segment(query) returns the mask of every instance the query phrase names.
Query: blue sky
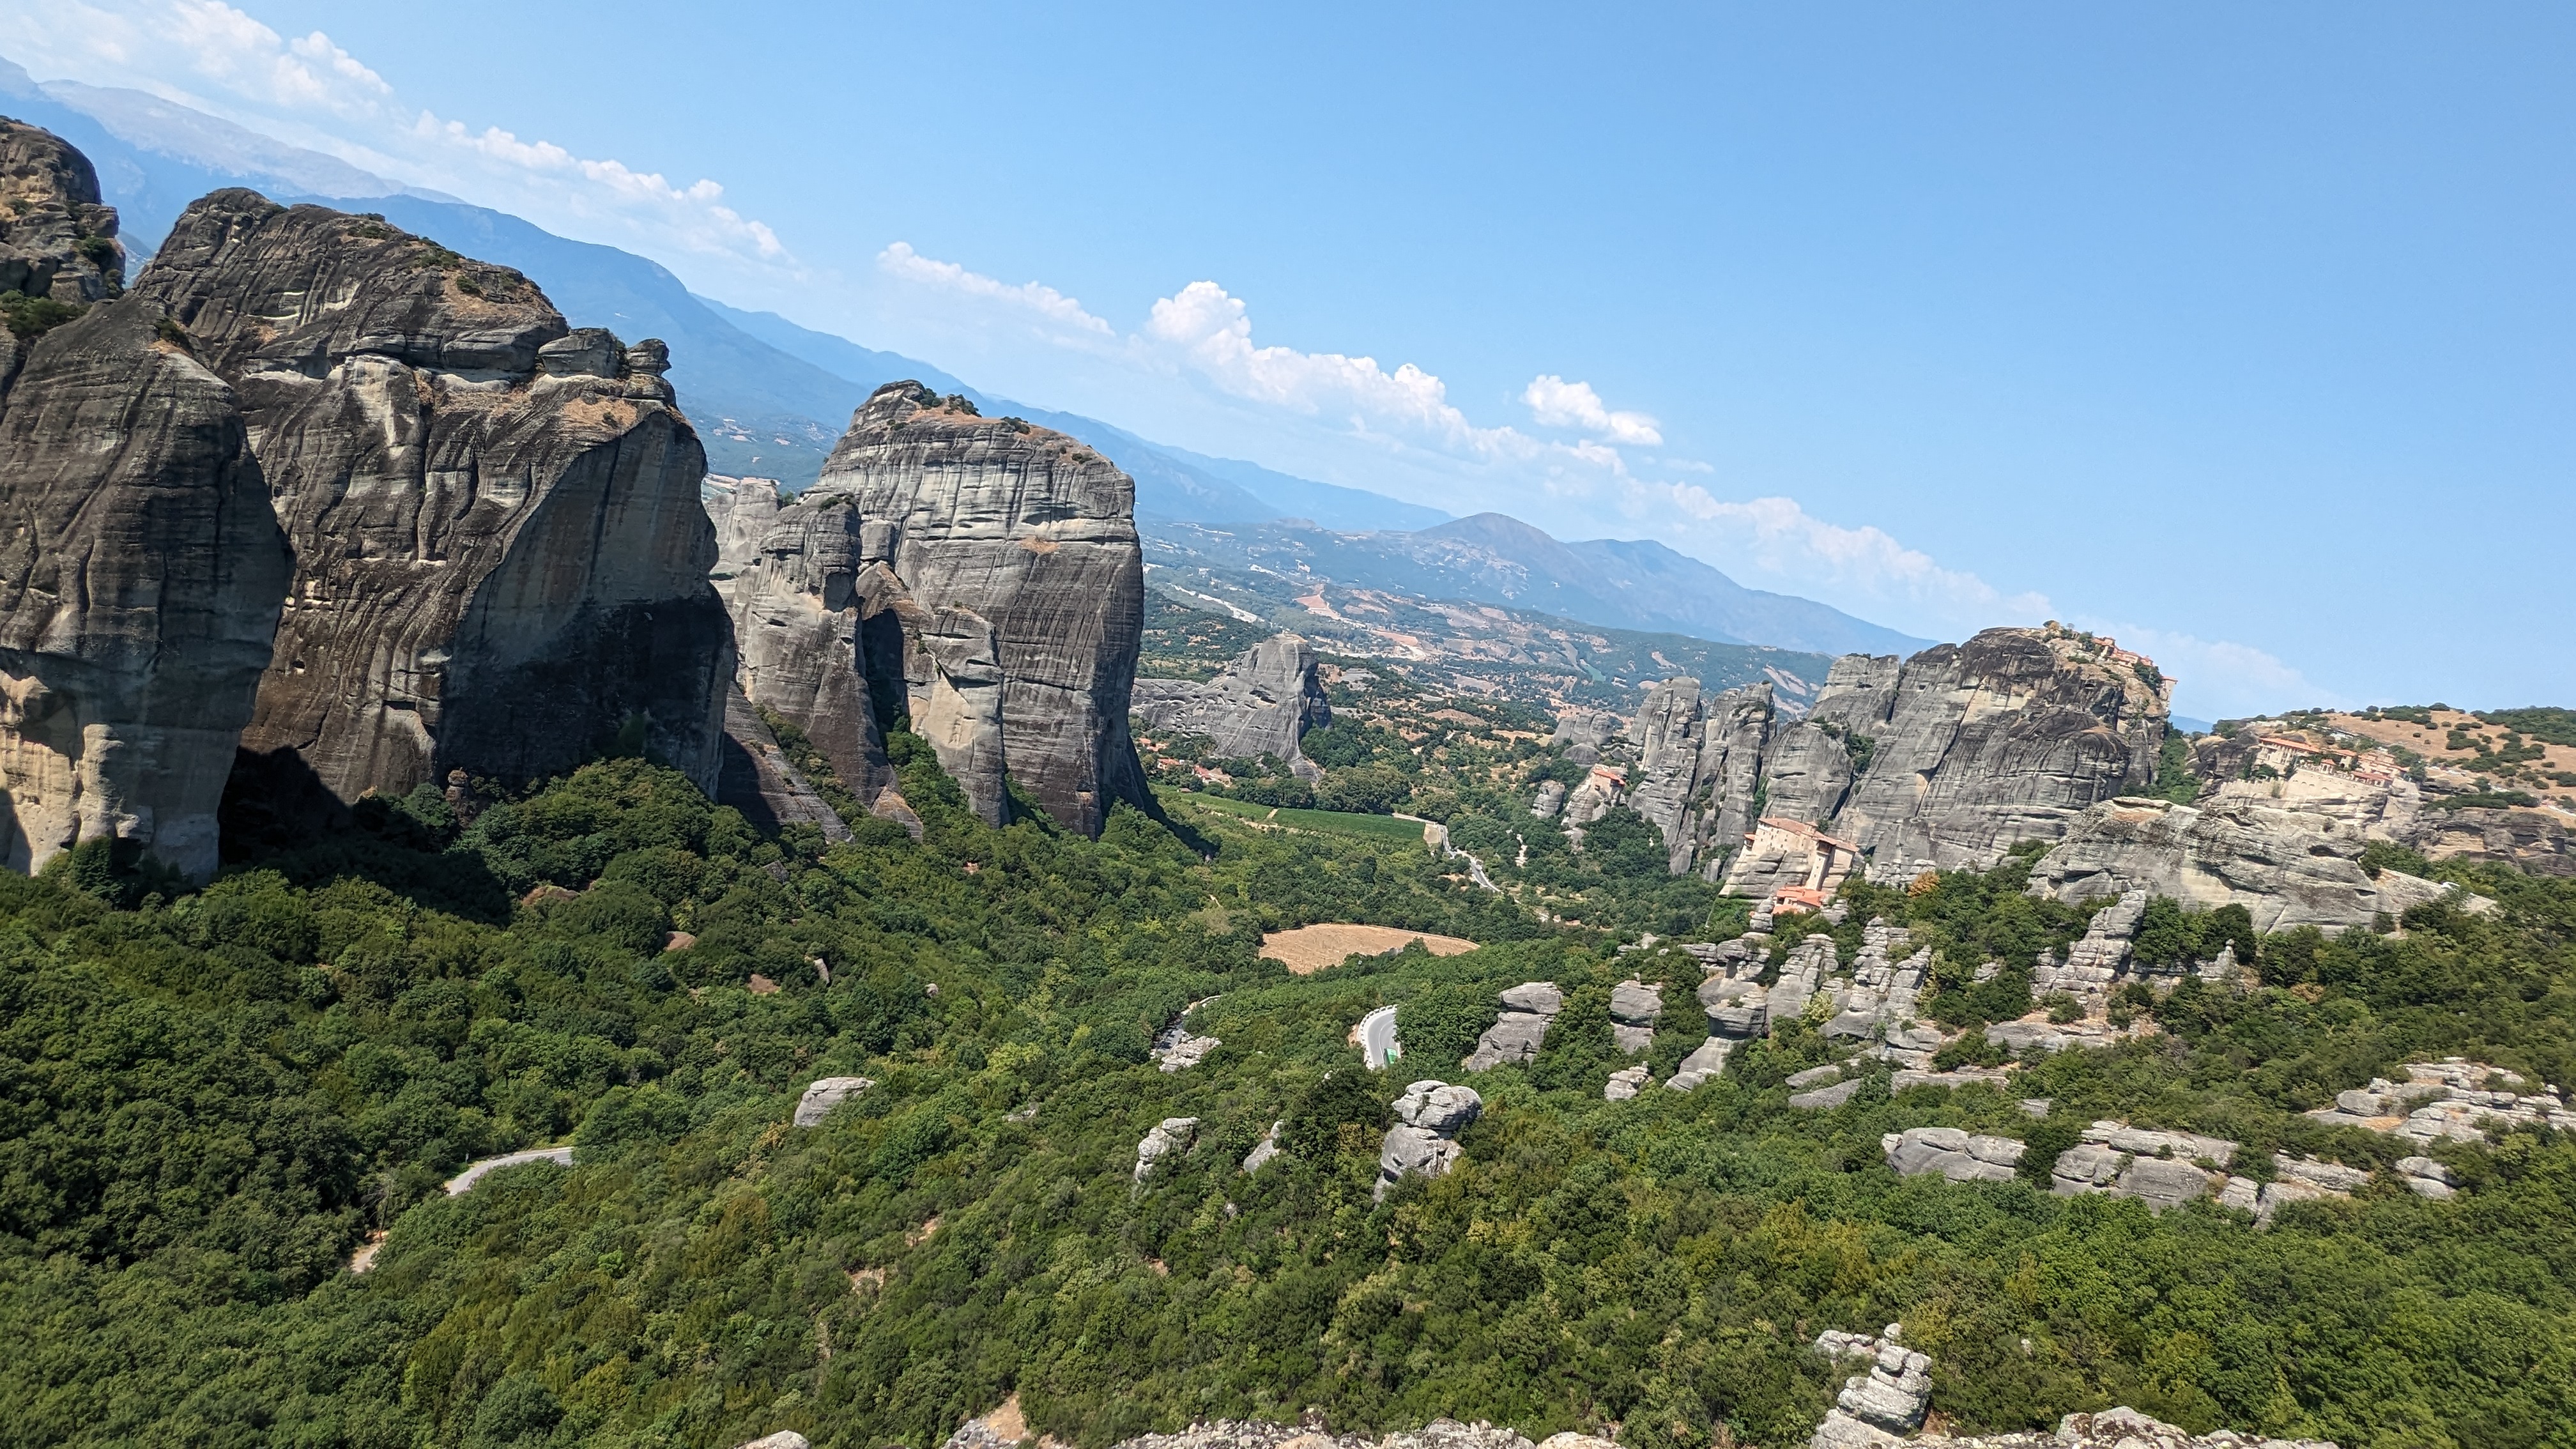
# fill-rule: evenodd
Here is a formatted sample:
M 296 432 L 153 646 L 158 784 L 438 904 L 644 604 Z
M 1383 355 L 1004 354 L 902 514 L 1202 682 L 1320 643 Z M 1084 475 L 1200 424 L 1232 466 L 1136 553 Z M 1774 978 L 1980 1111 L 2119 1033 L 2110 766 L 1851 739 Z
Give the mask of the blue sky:
M 40 77 L 142 87 L 565 232 L 655 255 L 703 292 L 926 358 L 995 392 L 1097 415 L 1160 439 L 1464 511 L 1499 507 L 1566 536 L 1659 537 L 1758 586 L 1806 594 L 1926 636 L 2054 615 L 2144 646 L 2184 680 L 2180 708 L 2202 716 L 2320 702 L 2576 703 L 2576 487 L 2576 167 L 2576 12 L 2544 6 L 1824 6 L 1573 11 L 1561 6 L 1046 7 L 215 3 L 211 0 L 0 0 L 14 57 Z

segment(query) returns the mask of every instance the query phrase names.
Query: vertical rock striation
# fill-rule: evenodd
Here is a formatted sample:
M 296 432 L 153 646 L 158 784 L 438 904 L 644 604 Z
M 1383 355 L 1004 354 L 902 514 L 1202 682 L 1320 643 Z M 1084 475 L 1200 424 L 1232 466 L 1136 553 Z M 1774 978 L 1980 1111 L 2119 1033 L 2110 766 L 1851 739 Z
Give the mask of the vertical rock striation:
M 85 838 L 127 839 L 195 880 L 218 866 L 217 809 L 272 641 L 292 564 L 230 388 L 163 333 L 165 316 L 149 298 L 111 302 L 41 337 L 23 361 L 0 419 L 0 784 L 6 787 L 8 865 L 30 871 Z
M 731 642 L 723 606 L 708 582 L 716 541 L 698 497 L 705 455 L 664 380 L 668 351 L 651 339 L 628 348 L 602 329 L 571 330 L 538 289 L 514 271 L 472 262 L 377 220 L 310 206 L 286 208 L 238 188 L 203 197 L 182 216 L 134 289 L 185 327 L 204 362 L 232 385 L 298 566 L 243 748 L 301 772 L 342 801 L 373 790 L 397 794 L 454 769 L 515 779 L 565 771 L 607 745 L 639 748 L 715 788 Z
M 1277 758 L 1301 778 L 1319 782 L 1323 772 L 1301 754 L 1298 741 L 1306 730 L 1331 724 L 1331 710 L 1317 675 L 1317 658 L 1305 639 L 1292 633 L 1281 633 L 1252 646 L 1209 682 L 1146 678 L 1134 681 L 1132 712 L 1152 729 L 1178 735 L 1204 735 L 1217 758 Z
M 862 552 L 876 578 L 862 583 L 902 627 L 905 693 L 912 721 L 983 818 L 998 823 L 1008 816 L 1005 773 L 1066 828 L 1097 835 L 1114 799 L 1147 800 L 1127 721 L 1141 633 L 1143 582 L 1130 479 L 1076 440 L 1012 419 L 985 419 L 959 400 L 943 401 L 914 382 L 882 386 L 859 410 L 809 496 L 845 496 L 865 522 Z
M 1663 832 L 1675 874 L 1696 867 L 1731 890 L 1761 894 L 1812 874 L 1792 835 L 1818 833 L 1861 854 L 1875 880 L 1904 879 L 1924 869 L 1986 868 L 2019 840 L 2058 840 L 2093 806 L 2150 781 L 2164 734 L 2170 684 L 2150 664 L 2104 640 L 2054 627 L 1986 630 L 1963 645 L 1940 645 L 1907 659 L 1853 655 L 1837 660 L 1807 715 L 1783 721 L 1766 685 L 1703 698 L 1697 680 L 1677 677 L 1650 689 L 1638 722 L 1643 760 L 1628 802 Z M 1768 833 L 1754 829 L 1765 818 L 1786 825 Z M 1801 858 L 1768 858 L 1787 849 Z

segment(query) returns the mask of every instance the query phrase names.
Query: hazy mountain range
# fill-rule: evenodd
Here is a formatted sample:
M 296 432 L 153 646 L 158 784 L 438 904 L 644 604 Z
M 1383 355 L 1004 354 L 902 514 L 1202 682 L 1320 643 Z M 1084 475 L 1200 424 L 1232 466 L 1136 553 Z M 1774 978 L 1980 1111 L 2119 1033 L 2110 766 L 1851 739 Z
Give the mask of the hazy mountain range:
M 702 432 L 713 471 L 811 482 L 858 404 L 879 384 L 906 378 L 1083 439 L 1134 476 L 1139 526 L 1190 554 L 1225 567 L 1307 569 L 1360 587 L 1517 607 L 1599 625 L 1821 652 L 1910 652 L 1923 642 L 1808 600 L 1744 588 L 1718 570 L 1657 543 L 1607 540 L 1566 543 L 1499 513 L 1457 519 L 1432 508 L 1152 442 L 1101 421 L 990 396 L 931 364 L 695 295 L 662 265 L 616 248 L 561 238 L 519 218 L 411 187 L 142 92 L 32 80 L 22 68 L 0 59 L 0 105 L 71 140 L 91 157 L 136 258 L 148 256 L 190 201 L 222 186 L 250 186 L 276 198 L 369 212 L 467 255 L 517 268 L 532 277 L 575 325 L 608 327 L 627 339 L 657 335 L 672 346 L 672 380 Z

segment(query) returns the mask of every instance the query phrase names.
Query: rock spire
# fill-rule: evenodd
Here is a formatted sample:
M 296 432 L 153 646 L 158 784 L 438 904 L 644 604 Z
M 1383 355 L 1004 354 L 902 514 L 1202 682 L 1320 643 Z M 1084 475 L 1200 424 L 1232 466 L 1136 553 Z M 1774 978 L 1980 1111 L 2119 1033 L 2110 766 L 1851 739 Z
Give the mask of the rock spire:
M 1114 799 L 1145 802 L 1143 778 L 1129 734 L 1128 714 L 1142 625 L 1142 569 L 1130 478 L 1079 441 L 1014 419 L 984 419 L 961 399 L 941 399 L 916 382 L 882 386 L 862 405 L 801 508 L 844 497 L 863 523 L 862 558 L 876 569 L 881 609 L 901 624 L 903 695 L 915 730 L 927 738 L 978 814 L 996 823 L 1007 817 L 1006 774 L 1063 827 L 1097 835 Z
M 567 770 L 606 746 L 637 748 L 715 787 L 731 631 L 707 576 L 717 547 L 698 495 L 705 454 L 664 379 L 668 351 L 650 339 L 629 349 L 602 329 L 573 330 L 533 284 L 512 270 L 473 262 L 376 219 L 313 206 L 282 207 L 248 190 L 213 192 L 186 211 L 134 288 L 183 328 L 203 363 L 231 385 L 298 564 L 243 748 L 347 801 L 371 790 L 399 794 L 452 770 L 521 779 Z

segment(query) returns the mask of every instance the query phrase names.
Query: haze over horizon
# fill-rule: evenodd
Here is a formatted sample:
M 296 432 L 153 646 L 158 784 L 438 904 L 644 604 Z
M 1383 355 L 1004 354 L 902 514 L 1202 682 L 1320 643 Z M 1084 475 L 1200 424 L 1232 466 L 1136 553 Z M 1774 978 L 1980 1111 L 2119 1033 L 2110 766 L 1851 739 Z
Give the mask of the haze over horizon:
M 1068 17 L 1039 9 L 777 6 L 716 26 L 677 4 L 624 6 L 620 19 L 474 3 L 377 11 L 284 0 L 7 4 L 10 56 L 41 79 L 141 89 L 376 172 L 658 259 L 702 293 L 933 362 L 988 391 L 1097 416 L 1160 440 L 1466 514 L 1497 509 L 1566 537 L 1655 537 L 1758 588 L 1810 596 L 1897 629 L 1940 638 L 2054 615 L 2151 652 L 2184 681 L 2179 710 L 2207 717 L 2326 702 L 2563 703 L 2576 663 L 2547 542 L 2569 537 L 2569 184 L 2561 152 L 2576 106 L 2552 68 L 2576 21 L 2534 6 L 2437 17 L 2387 7 L 1979 17 L 1874 8 L 1568 19 L 1533 7 L 1222 17 L 1171 8 Z

